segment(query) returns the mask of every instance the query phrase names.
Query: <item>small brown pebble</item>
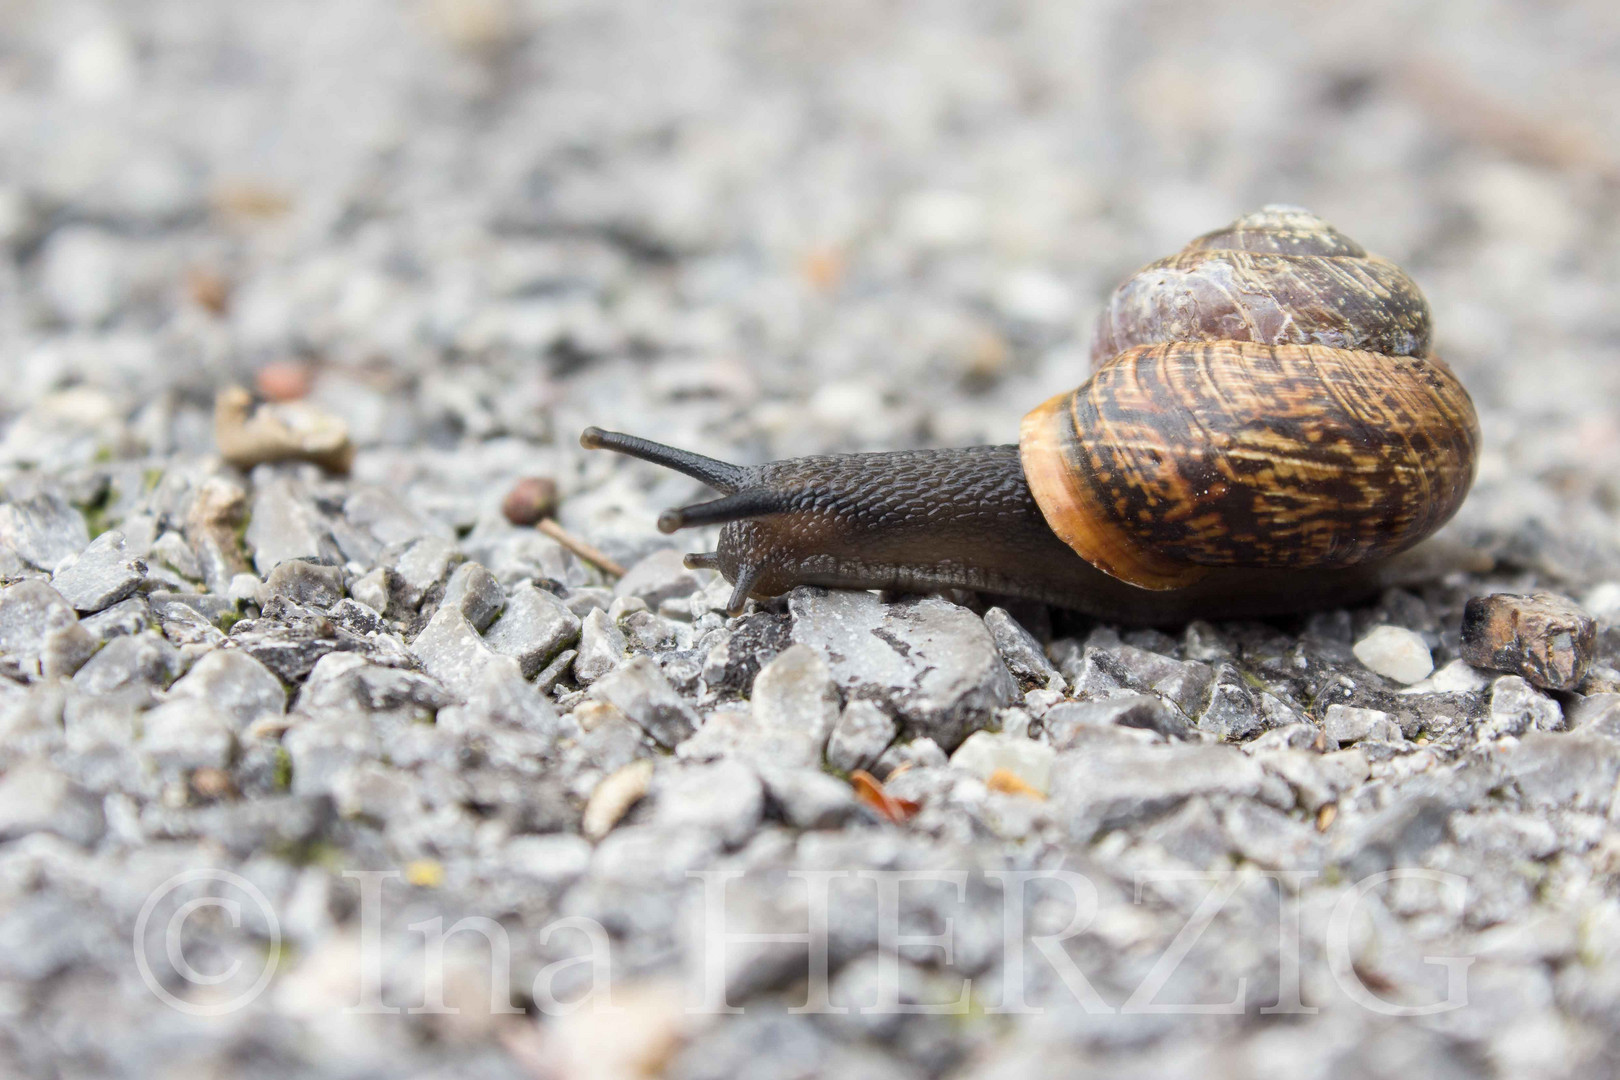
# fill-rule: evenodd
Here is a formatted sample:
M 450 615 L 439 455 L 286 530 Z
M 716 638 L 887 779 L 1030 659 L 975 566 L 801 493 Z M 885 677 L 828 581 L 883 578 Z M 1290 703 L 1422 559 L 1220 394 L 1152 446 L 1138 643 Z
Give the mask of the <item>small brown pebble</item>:
M 196 794 L 207 799 L 216 799 L 231 792 L 233 786 L 229 773 L 219 768 L 206 767 L 195 770 L 191 777 L 191 787 Z
M 1327 803 L 1319 808 L 1316 818 L 1316 827 L 1318 832 L 1325 832 L 1332 824 L 1337 816 L 1338 812 L 1336 803 Z
M 554 515 L 557 503 L 557 488 L 555 482 L 547 477 L 531 477 L 519 479 L 507 494 L 502 504 L 503 515 L 514 525 L 529 526 Z
M 187 291 L 193 301 L 214 315 L 223 315 L 228 308 L 230 297 L 230 284 L 220 273 L 201 268 L 193 268 L 186 276 L 186 285 Z
M 278 190 L 251 181 L 223 182 L 212 192 L 212 200 L 215 211 L 226 217 L 242 219 L 265 219 L 278 217 L 288 212 L 292 206 L 292 199 Z
M 1525 594 L 1499 593 L 1471 599 L 1466 605 L 1462 622 L 1462 658 L 1472 666 L 1520 675 L 1538 688 L 1570 691 L 1579 685 L 1592 658 L 1596 631 L 1595 620 L 1568 598 L 1549 593 Z
M 312 373 L 307 365 L 288 361 L 271 362 L 259 369 L 255 376 L 255 388 L 260 395 L 270 401 L 283 402 L 300 400 L 308 395 L 313 383 Z

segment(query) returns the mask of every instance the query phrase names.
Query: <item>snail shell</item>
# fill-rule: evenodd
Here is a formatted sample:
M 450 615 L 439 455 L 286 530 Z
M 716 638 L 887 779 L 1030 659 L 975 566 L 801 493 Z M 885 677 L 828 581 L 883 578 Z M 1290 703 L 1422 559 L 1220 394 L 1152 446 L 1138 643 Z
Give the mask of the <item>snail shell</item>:
M 1377 258 L 1306 210 L 1268 206 L 1137 272 L 1115 291 L 1099 324 L 1093 352 L 1094 373 L 1086 383 L 1037 407 L 1023 420 L 1019 451 L 1029 486 L 1051 530 L 1088 562 L 1126 582 L 1154 590 L 1187 586 L 1215 567 L 1282 568 L 1341 567 L 1394 554 L 1433 532 L 1458 509 L 1473 479 L 1479 434 L 1471 399 L 1448 367 L 1430 354 L 1429 306 L 1415 284 L 1393 263 Z

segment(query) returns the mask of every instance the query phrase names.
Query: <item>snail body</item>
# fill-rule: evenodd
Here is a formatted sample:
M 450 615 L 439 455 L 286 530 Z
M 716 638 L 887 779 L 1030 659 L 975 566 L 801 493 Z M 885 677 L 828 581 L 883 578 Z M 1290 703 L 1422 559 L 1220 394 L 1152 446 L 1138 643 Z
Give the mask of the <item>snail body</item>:
M 1135 273 L 1114 292 L 1097 328 L 1090 379 L 1027 414 L 1016 446 L 809 457 L 751 467 L 735 466 L 592 427 L 580 441 L 677 468 L 723 491 L 724 498 L 663 514 L 661 530 L 725 522 L 716 553 L 689 556 L 688 565 L 717 567 L 736 587 L 732 607 L 803 584 L 915 591 L 954 587 L 1026 597 L 1122 621 L 1172 622 L 1194 617 L 1274 614 L 1340 603 L 1380 586 L 1403 553 L 1454 515 L 1472 482 L 1479 436 L 1473 404 L 1450 368 L 1430 354 L 1429 306 L 1411 279 L 1304 210 L 1268 206 Z

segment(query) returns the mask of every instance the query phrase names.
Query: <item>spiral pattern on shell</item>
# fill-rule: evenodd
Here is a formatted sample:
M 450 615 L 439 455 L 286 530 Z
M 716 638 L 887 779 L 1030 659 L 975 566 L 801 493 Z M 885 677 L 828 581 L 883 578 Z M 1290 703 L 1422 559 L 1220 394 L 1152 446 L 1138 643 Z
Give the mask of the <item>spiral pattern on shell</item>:
M 1472 401 L 1449 368 L 1430 354 L 1430 310 L 1418 287 L 1394 264 L 1373 255 L 1307 211 L 1268 206 L 1138 271 L 1114 292 L 1098 325 L 1090 380 L 1027 415 L 1019 444 L 1026 477 L 1053 532 L 1095 566 L 1130 583 L 1157 590 L 1191 584 L 1213 567 L 1295 568 L 1340 567 L 1391 555 L 1430 534 L 1454 514 L 1472 482 L 1479 435 Z

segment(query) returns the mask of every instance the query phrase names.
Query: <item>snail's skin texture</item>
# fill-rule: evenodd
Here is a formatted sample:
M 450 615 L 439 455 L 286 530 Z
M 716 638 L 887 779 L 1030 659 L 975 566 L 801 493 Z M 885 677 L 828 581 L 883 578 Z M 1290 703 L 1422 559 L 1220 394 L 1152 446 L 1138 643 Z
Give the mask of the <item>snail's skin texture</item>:
M 1389 579 L 1385 562 L 1337 570 L 1216 570 L 1189 588 L 1158 592 L 1131 586 L 1088 565 L 1051 532 L 1025 481 L 1018 448 L 1013 445 L 805 457 L 746 467 L 719 462 L 628 435 L 591 428 L 581 435 L 582 446 L 614 450 L 677 469 L 727 493 L 719 500 L 665 513 L 658 523 L 663 531 L 724 522 L 716 552 L 687 556 L 688 566 L 717 569 L 737 586 L 728 609 L 738 614 L 749 597 L 769 598 L 799 585 L 920 592 L 954 588 L 1035 600 L 1117 622 L 1170 625 L 1196 618 L 1266 617 L 1343 604 L 1375 594 Z

